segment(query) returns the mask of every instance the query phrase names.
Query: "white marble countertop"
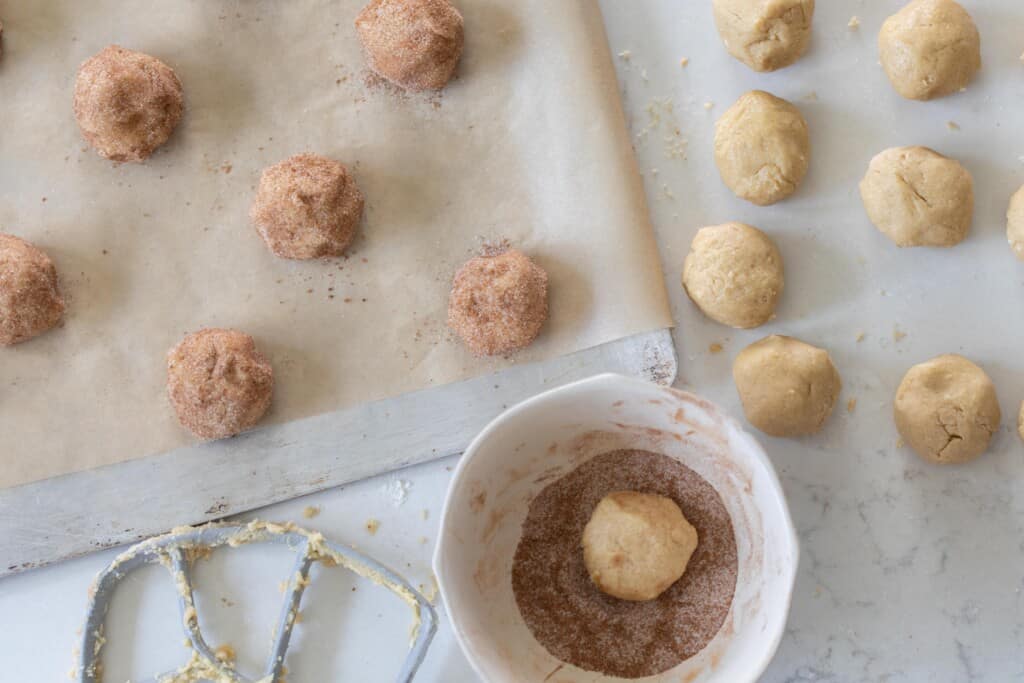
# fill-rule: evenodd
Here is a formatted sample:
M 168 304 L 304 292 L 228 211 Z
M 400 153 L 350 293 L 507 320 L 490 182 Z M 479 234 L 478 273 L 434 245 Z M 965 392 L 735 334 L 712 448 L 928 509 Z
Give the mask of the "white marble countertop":
M 1004 264 L 969 271 L 969 287 L 954 287 L 933 273 L 960 273 L 947 255 L 921 257 L 928 273 L 909 276 L 882 242 L 837 242 L 820 231 L 872 231 L 855 208 L 855 184 L 871 154 L 889 144 L 889 124 L 920 112 L 852 87 L 843 69 L 831 77 L 823 64 L 840 50 L 855 55 L 843 63 L 879 78 L 873 50 L 878 22 L 901 3 L 819 3 L 814 44 L 806 61 L 780 74 L 759 77 L 730 62 L 719 48 L 712 48 L 709 3 L 602 1 L 616 62 L 672 295 L 681 365 L 679 386 L 699 392 L 740 414 L 729 371 L 735 352 L 767 332 L 788 332 L 829 347 L 845 380 L 842 406 L 821 435 L 797 441 L 762 438 L 782 478 L 802 543 L 801 566 L 787 634 L 763 681 L 1024 681 L 1024 464 L 1021 445 L 1010 427 L 1024 389 L 1024 368 L 1007 352 L 1020 324 L 999 322 L 1000 307 L 969 305 L 1007 279 L 1018 297 L 1023 271 Z M 259 511 L 261 519 L 298 520 L 336 540 L 354 544 L 430 588 L 429 560 L 452 463 L 449 459 Z M 889 413 L 892 392 L 908 365 L 944 351 L 964 351 L 984 365 L 996 380 L 1006 417 L 989 455 L 966 467 L 934 468 L 900 447 Z M 757 210 L 724 196 L 710 159 L 711 125 L 732 99 L 753 86 L 771 89 L 801 104 L 814 130 L 815 156 L 807 188 L 781 207 Z M 778 319 L 765 330 L 738 333 L 712 325 L 697 315 L 678 284 L 683 258 L 697 226 L 731 218 L 773 228 L 789 266 L 787 295 Z M 311 594 L 303 619 L 310 633 L 298 633 L 290 681 L 387 680 L 405 641 L 406 613 L 377 593 L 340 576 Z M 0 582 L 2 681 L 65 681 L 85 606 L 87 585 L 113 554 L 106 552 Z M 996 252 L 1005 195 L 1022 182 L 1021 141 L 1007 158 L 979 160 L 970 132 L 1009 128 L 1019 109 L 1023 78 L 1017 72 L 1006 107 L 993 94 L 996 80 L 1021 66 L 986 48 L 986 67 L 977 98 L 937 105 L 910 124 L 921 128 L 921 143 L 960 150 L 978 177 L 993 178 L 991 195 L 979 191 L 978 232 L 959 254 Z M 169 588 L 149 577 L 132 581 L 112 612 L 109 680 L 118 681 L 179 665 L 183 651 Z M 215 562 L 205 576 L 221 597 L 210 623 L 214 642 L 231 641 L 244 664 L 257 661 L 277 607 L 278 565 L 253 551 L 258 565 L 243 570 L 238 562 Z M 444 622 L 418 679 L 428 683 L 476 681 Z M 1024 13 L 1011 0 L 983 3 L 967 2 L 984 33 L 1010 42 L 1009 18 L 1024 26 Z M 896 295 L 908 280 L 929 283 L 925 294 Z M 824 155 L 850 161 L 844 172 L 823 161 Z M 877 127 L 886 144 L 863 139 L 865 131 Z M 244 570 L 246 591 L 224 577 Z M 860 33 L 845 26 L 854 13 L 862 17 Z M 879 124 L 873 127 L 861 119 L 877 107 Z M 363 527 L 370 516 L 381 522 L 373 536 Z M 306 506 L 319 506 L 320 516 L 302 519 Z M 960 135 L 943 125 L 948 118 L 961 124 Z

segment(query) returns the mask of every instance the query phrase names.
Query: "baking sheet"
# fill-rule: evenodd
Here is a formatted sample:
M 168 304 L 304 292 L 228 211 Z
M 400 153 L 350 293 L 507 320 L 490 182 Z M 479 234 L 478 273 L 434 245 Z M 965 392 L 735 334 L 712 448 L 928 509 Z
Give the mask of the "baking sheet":
M 185 334 L 205 326 L 237 327 L 252 334 L 275 366 L 277 385 L 269 422 L 283 422 L 566 353 L 671 324 L 654 243 L 623 122 L 599 10 L 595 2 L 459 2 L 467 22 L 467 47 L 457 81 L 439 95 L 407 96 L 367 79 L 351 23 L 362 1 L 164 2 L 41 0 L 0 4 L 5 30 L 0 70 L 0 229 L 34 241 L 55 259 L 69 305 L 64 327 L 31 342 L 0 351 L 0 426 L 4 454 L 0 488 L 172 449 L 193 441 L 178 425 L 164 395 L 165 352 Z M 153 54 L 174 67 L 185 87 L 187 114 L 169 144 L 144 165 L 114 165 L 84 147 L 70 112 L 71 93 L 77 64 L 111 42 Z M 248 222 L 248 209 L 261 168 L 307 149 L 347 162 L 368 199 L 365 225 L 347 259 L 295 264 L 272 258 Z M 550 273 L 552 316 L 537 344 L 510 360 L 476 360 L 444 328 L 450 276 L 487 241 L 509 240 L 535 257 Z

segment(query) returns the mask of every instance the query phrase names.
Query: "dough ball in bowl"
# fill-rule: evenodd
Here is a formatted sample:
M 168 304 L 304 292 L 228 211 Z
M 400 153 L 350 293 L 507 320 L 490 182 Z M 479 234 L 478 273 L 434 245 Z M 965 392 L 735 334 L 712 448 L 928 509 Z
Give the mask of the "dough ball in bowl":
M 767 234 L 749 225 L 732 222 L 726 224 L 701 228 L 692 242 L 691 249 L 684 263 L 683 285 L 688 295 L 705 315 L 720 323 L 736 328 L 744 329 L 758 327 L 772 318 L 784 286 L 784 275 L 782 258 L 775 244 Z
M 448 0 L 373 0 L 361 12 L 354 22 L 370 68 L 384 78 L 407 90 L 434 90 L 443 88 L 452 77 L 461 57 L 464 43 L 464 23 L 461 14 Z
M 989 377 L 979 366 L 959 355 L 950 354 L 940 356 L 911 368 L 906 374 L 898 387 L 894 404 L 894 416 L 897 428 L 904 441 L 924 459 L 941 464 L 969 462 L 984 453 L 1001 420 L 1001 413 L 994 385 Z
M 54 264 L 44 252 L 28 242 L 14 236 L 0 233 L 0 346 L 8 346 L 25 341 L 45 332 L 57 325 L 63 316 L 65 305 L 58 287 L 57 273 Z
M 291 259 L 306 259 L 341 256 L 354 238 L 362 218 L 364 207 L 364 197 L 344 165 L 320 155 L 306 153 L 297 155 L 265 169 L 262 174 L 257 193 L 250 213 L 257 230 L 270 250 L 279 257 Z
M 810 156 L 810 140 L 808 127 L 799 110 L 789 102 L 762 91 L 751 91 L 742 96 L 716 123 L 714 143 L 715 161 L 723 181 L 737 197 L 762 206 L 773 204 L 793 194 L 802 182 L 808 169 Z
M 1007 215 L 1007 236 L 1009 244 L 1014 253 L 1018 259 L 1024 260 L 1024 187 L 1022 187 L 1012 196 Z
M 205 329 L 187 336 L 167 354 L 168 394 L 181 424 L 198 437 L 205 439 L 219 439 L 236 435 L 255 426 L 270 407 L 274 382 L 271 364 L 256 348 L 252 337 L 239 331 L 224 329 Z
M 627 491 L 609 493 L 597 505 L 583 531 L 582 543 L 585 565 L 593 583 L 608 595 L 629 601 L 645 601 L 655 599 L 682 576 L 698 542 L 698 534 L 674 501 L 664 496 Z
M 713 0 L 714 19 L 720 36 L 731 55 L 756 71 L 763 72 L 776 70 L 792 64 L 804 54 L 810 40 L 812 20 L 815 6 L 814 0 Z
M 890 148 L 875 156 L 860 184 L 862 201 L 870 220 L 878 229 L 900 247 L 950 247 L 962 242 L 970 231 L 974 209 L 974 188 L 972 176 L 960 163 L 924 146 Z
M 184 108 L 182 86 L 173 70 L 157 58 L 111 44 L 85 62 L 79 68 L 75 86 L 73 105 L 75 117 L 84 138 L 102 156 L 113 161 L 126 162 L 143 161 L 168 140 L 181 119 Z
M 954 0 L 914 0 L 884 22 L 879 35 L 880 61 L 893 86 L 902 97 L 915 100 L 928 100 L 956 93 L 966 87 L 981 66 L 980 39 L 979 33 L 969 13 Z
M 752 344 L 738 354 L 733 366 L 733 376 L 747 419 L 758 429 L 772 436 L 792 437 L 818 433 L 832 412 L 842 388 L 841 379 L 827 351 L 789 337 L 773 335 Z
M 548 315 L 547 285 L 548 279 L 547 273 L 522 252 L 512 249 L 500 253 L 476 257 L 465 263 L 455 276 L 449 301 L 448 326 L 459 335 L 466 346 L 475 354 L 481 356 L 501 355 L 526 347 L 537 337 Z

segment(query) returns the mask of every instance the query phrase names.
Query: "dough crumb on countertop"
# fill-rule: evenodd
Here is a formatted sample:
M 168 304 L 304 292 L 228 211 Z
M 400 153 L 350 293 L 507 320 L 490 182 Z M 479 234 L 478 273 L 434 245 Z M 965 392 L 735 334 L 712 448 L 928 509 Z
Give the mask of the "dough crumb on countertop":
M 689 58 L 683 56 L 680 60 L 680 65 L 682 68 L 686 68 L 688 66 L 689 62 Z
M 852 413 L 855 411 L 857 403 L 857 398 L 853 397 L 847 401 L 847 412 Z
M 859 17 L 855 16 L 852 16 L 848 23 L 848 28 L 855 31 L 859 29 L 861 23 Z
M 711 354 L 720 354 L 723 350 L 723 346 L 720 342 L 715 342 L 709 345 L 708 349 Z
M 630 50 L 624 50 L 620 52 L 619 51 L 618 55 L 622 60 L 627 62 L 631 59 L 632 55 Z
M 234 648 L 229 644 L 222 644 L 214 650 L 214 656 L 221 662 L 229 664 L 233 664 L 237 658 Z
M 320 514 L 321 510 L 318 506 L 306 506 L 303 511 L 303 516 L 307 519 L 312 519 L 316 517 Z
M 704 102 L 704 108 L 709 111 L 714 107 L 714 102 L 709 100 L 709 101 Z
M 858 343 L 863 342 L 866 337 L 866 333 L 862 331 L 857 334 L 856 338 L 856 342 Z
M 893 334 L 893 338 L 895 342 L 900 342 L 908 335 L 897 327 L 894 327 Z
M 378 520 L 371 518 L 366 521 L 365 526 L 366 531 L 371 535 L 375 535 L 380 527 L 380 523 Z
M 960 125 L 955 122 L 951 120 L 947 122 L 947 126 L 949 130 L 954 131 L 959 131 L 960 129 Z

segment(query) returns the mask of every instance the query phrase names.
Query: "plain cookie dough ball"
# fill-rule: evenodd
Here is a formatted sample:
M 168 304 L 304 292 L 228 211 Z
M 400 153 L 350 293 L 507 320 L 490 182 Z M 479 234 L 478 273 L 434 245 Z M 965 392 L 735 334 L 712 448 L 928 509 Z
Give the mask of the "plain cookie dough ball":
M 84 138 L 101 156 L 114 161 L 143 161 L 167 141 L 181 119 L 184 107 L 181 83 L 172 69 L 155 57 L 112 45 L 85 61 L 79 69 L 75 86 L 73 106 L 75 116 Z
M 270 407 L 274 383 L 272 368 L 268 361 L 256 348 L 252 337 L 239 331 L 223 329 L 205 329 L 189 335 L 167 354 L 168 394 L 181 424 L 198 437 L 205 439 L 219 439 L 236 435 L 255 426 Z
M 713 9 L 715 22 L 722 40 L 731 55 L 756 71 L 763 72 L 776 70 L 792 64 L 804 54 L 810 40 L 812 19 L 815 6 L 814 0 L 713 0 Z
M 255 200 L 251 208 L 251 217 L 259 233 L 270 250 L 279 257 L 291 259 L 306 259 L 341 256 L 354 238 L 364 211 L 364 197 L 345 166 L 322 156 L 308 153 L 294 156 L 263 170 Z
M 691 556 L 698 544 L 698 534 L 674 501 L 663 496 L 627 491 L 610 493 L 599 502 L 584 530 L 582 540 L 585 565 L 593 583 L 606 594 L 628 601 L 645 601 L 657 598 L 683 575 Z
M 960 5 L 952 0 L 914 0 L 884 22 L 879 35 L 880 61 L 892 85 L 901 96 L 915 100 L 928 100 L 955 93 L 965 88 L 981 66 L 980 41 L 979 33 L 969 13 Z
M 537 337 L 548 315 L 547 287 L 548 279 L 547 273 L 521 252 L 511 249 L 498 254 L 476 257 L 467 262 L 456 274 L 449 300 L 448 326 L 459 335 L 466 346 L 476 355 L 489 356 L 505 354 L 526 347 Z
M 1007 215 L 1007 236 L 1009 244 L 1014 253 L 1018 259 L 1024 260 L 1024 185 L 1013 196 L 1011 200 Z
M 916 146 L 888 149 L 874 157 L 860 185 L 862 201 L 871 222 L 884 234 L 900 247 L 950 247 L 962 242 L 970 231 L 974 208 L 974 189 L 972 176 L 960 163 L 928 148 Z
M 714 146 L 715 161 L 723 181 L 738 197 L 761 206 L 773 204 L 793 194 L 807 173 L 810 155 L 810 142 L 808 126 L 799 110 L 789 102 L 762 91 L 751 91 L 741 97 L 716 123 Z
M 56 270 L 54 264 L 44 252 L 28 242 L 14 236 L 0 233 L 0 346 L 10 346 L 32 338 L 56 326 L 63 316 L 65 305 L 59 290 Z
M 737 222 L 705 227 L 699 230 L 692 242 L 690 251 L 684 262 L 683 285 L 688 295 L 704 314 L 716 321 L 735 328 L 746 329 L 760 326 L 772 318 L 784 286 L 784 275 L 782 258 L 775 244 L 768 235 L 754 227 Z
M 354 22 L 370 68 L 379 75 L 401 87 L 413 91 L 442 89 L 454 74 L 462 53 L 464 42 L 464 24 L 462 14 L 447 0 L 373 0 L 361 12 Z
M 940 356 L 913 367 L 906 373 L 897 390 L 894 405 L 894 416 L 897 428 L 904 441 L 924 459 L 941 464 L 963 463 L 975 459 L 986 450 L 993 434 L 999 428 L 1001 413 L 993 383 L 982 369 L 962 356 L 950 354 Z
M 841 379 L 827 351 L 789 337 L 773 335 L 752 344 L 739 353 L 733 364 L 733 376 L 746 417 L 758 429 L 772 436 L 789 437 L 813 434 L 819 431 L 832 412 L 842 388 Z

